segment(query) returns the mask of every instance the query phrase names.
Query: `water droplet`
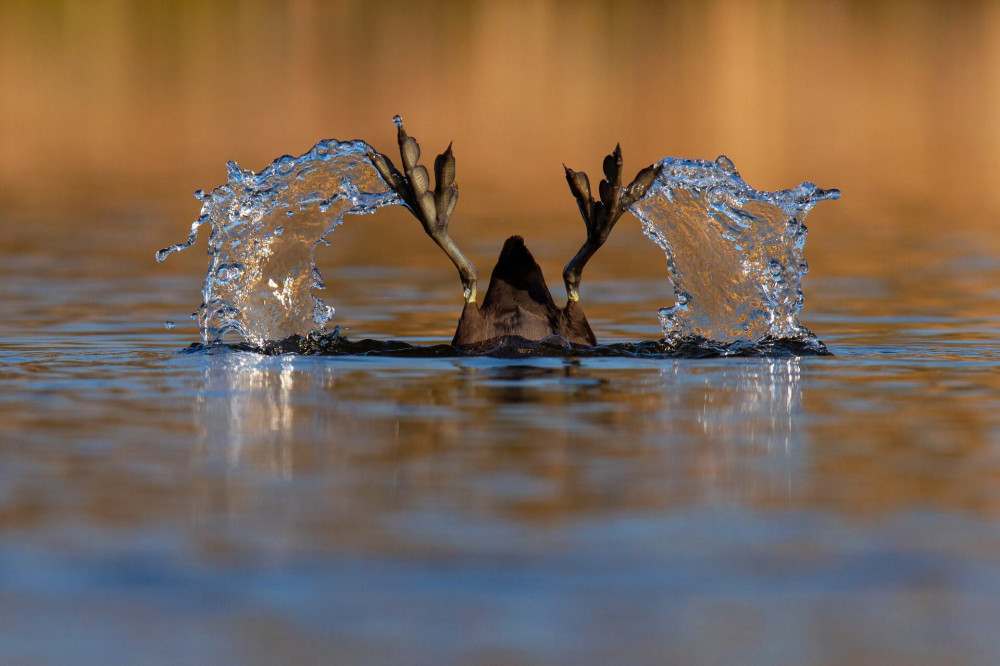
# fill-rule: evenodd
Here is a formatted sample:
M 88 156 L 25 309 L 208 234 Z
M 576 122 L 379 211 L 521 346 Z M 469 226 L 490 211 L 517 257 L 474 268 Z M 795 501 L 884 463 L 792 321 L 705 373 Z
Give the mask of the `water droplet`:
M 736 174 L 737 172 L 735 166 L 729 158 L 724 155 L 720 155 L 715 161 L 716 166 L 723 171 L 730 174 Z
M 275 228 L 273 234 L 276 236 L 280 236 L 284 231 L 284 227 L 282 226 L 278 226 L 280 227 Z
M 793 191 L 793 195 L 798 202 L 803 203 L 811 202 L 815 197 L 818 190 L 817 186 L 813 183 L 808 181 L 800 184 Z
M 393 118 L 393 122 L 397 127 L 401 127 L 403 122 L 401 116 L 397 114 Z
M 710 188 L 707 194 L 707 199 L 710 204 L 717 206 L 724 204 L 727 201 L 728 197 L 725 191 L 722 187 L 716 186 L 711 188 Z
M 199 189 L 194 192 L 193 195 L 197 200 L 204 200 L 205 196 L 205 193 L 203 189 Z
M 290 210 L 285 213 L 286 217 L 293 217 L 294 213 L 294 212 Z
M 318 207 L 320 212 L 325 212 L 329 209 L 332 204 L 332 200 L 328 200 L 321 201 Z
M 332 319 L 335 313 L 335 309 L 318 300 L 316 300 L 313 313 L 313 320 L 318 326 L 323 327 Z
M 175 328 L 175 322 L 171 321 L 168 320 L 164 322 L 165 328 L 169 330 Z
M 295 159 L 290 156 L 286 155 L 278 159 L 274 169 L 281 175 L 287 175 L 295 168 Z
M 243 170 L 239 167 L 235 161 L 229 161 L 227 164 L 227 175 L 230 183 L 235 183 L 241 181 L 244 176 Z
M 785 271 L 785 267 L 781 265 L 781 262 L 776 259 L 773 259 L 767 263 L 767 272 L 776 280 L 780 280 Z
M 321 275 L 321 274 L 317 268 L 313 268 L 312 275 L 312 288 L 320 290 L 326 289 L 326 286 Z
M 233 262 L 235 263 L 221 264 L 215 272 L 215 276 L 217 281 L 223 284 L 227 283 L 241 276 L 244 268 L 242 264 Z

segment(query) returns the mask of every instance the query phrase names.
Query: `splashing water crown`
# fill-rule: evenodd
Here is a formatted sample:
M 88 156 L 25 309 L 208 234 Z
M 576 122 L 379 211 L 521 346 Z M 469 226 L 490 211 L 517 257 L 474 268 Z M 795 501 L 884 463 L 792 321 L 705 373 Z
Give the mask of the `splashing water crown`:
M 326 288 L 314 260 L 315 248 L 350 214 L 369 214 L 386 205 L 407 205 L 460 269 L 467 303 L 475 304 L 475 269 L 447 236 L 447 219 L 457 197 L 451 147 L 434 162 L 439 188 L 430 191 L 426 168 L 416 165 L 420 147 L 404 131 L 401 116 L 394 116 L 406 175 L 364 141 L 322 140 L 301 157 L 281 156 L 257 174 L 228 162 L 228 182 L 208 193 L 195 192 L 203 207 L 185 242 L 157 252 L 157 261 L 193 244 L 203 223 L 213 227 L 208 246 L 209 263 L 197 316 L 205 343 L 218 343 L 231 331 L 255 345 L 295 336 L 322 335 L 335 311 L 313 292 Z M 797 319 L 804 301 L 800 283 L 808 268 L 803 255 L 806 232 L 803 220 L 817 202 L 838 197 L 840 193 L 806 182 L 789 191 L 758 192 L 744 182 L 730 159 L 723 155 L 713 161 L 667 158 L 639 172 L 630 185 L 622 186 L 620 146 L 605 160 L 599 200 L 592 199 L 586 174 L 566 168 L 566 177 L 587 226 L 587 241 L 563 273 L 570 302 L 579 300 L 579 273 L 627 209 L 640 219 L 643 232 L 663 249 L 676 303 L 658 311 L 667 343 L 701 339 L 722 345 L 754 343 L 770 339 L 817 340 Z

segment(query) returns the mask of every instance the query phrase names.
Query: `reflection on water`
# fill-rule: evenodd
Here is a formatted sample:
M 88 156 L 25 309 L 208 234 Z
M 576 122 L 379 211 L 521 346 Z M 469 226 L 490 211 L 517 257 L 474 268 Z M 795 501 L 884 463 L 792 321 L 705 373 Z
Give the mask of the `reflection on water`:
M 988 627 L 1000 617 L 996 517 L 1000 501 L 1000 382 L 991 369 L 1000 353 L 973 363 L 920 354 L 970 332 L 952 327 L 903 350 L 839 343 L 837 358 L 712 360 L 270 357 L 224 350 L 189 355 L 159 350 L 163 333 L 151 331 L 135 343 L 149 352 L 110 354 L 76 337 L 53 334 L 48 345 L 28 350 L 0 346 L 4 467 L 0 467 L 0 607 L 19 609 L 1 629 L 0 656 L 99 664 L 106 649 L 132 656 L 154 646 L 167 662 L 210 655 L 226 661 L 280 660 L 294 653 L 316 662 L 336 653 L 349 663 L 371 663 L 371 654 L 418 663 L 508 660 L 595 663 L 623 655 L 630 664 L 706 659 L 760 663 L 825 663 L 877 655 L 879 663 L 908 663 L 914 654 L 941 664 L 962 653 L 966 663 L 990 663 L 1000 648 Z M 88 637 L 73 648 L 41 638 L 55 620 L 65 635 Z M 144 647 L 128 639 L 149 622 L 161 627 Z M 961 348 L 965 358 L 982 344 L 973 340 Z M 899 323 L 900 338 L 919 329 Z
M 464 511 L 462 496 L 474 487 L 489 511 L 507 515 L 569 518 L 583 510 L 622 511 L 700 501 L 791 500 L 792 475 L 800 475 L 803 464 L 799 359 L 757 359 L 705 369 L 683 362 L 654 363 L 640 369 L 611 365 L 608 378 L 575 360 L 537 360 L 525 363 L 462 359 L 428 362 L 426 369 L 366 361 L 320 361 L 292 356 L 269 358 L 246 352 L 204 353 L 204 381 L 198 396 L 198 465 L 224 461 L 230 475 L 257 480 L 261 475 L 292 480 L 335 465 L 358 466 L 354 475 L 378 487 L 383 478 L 406 479 L 407 493 L 443 493 L 454 510 Z
M 198 449 L 205 455 L 211 455 L 216 451 L 223 453 L 229 467 L 250 466 L 267 474 L 288 478 L 293 476 L 292 448 L 295 441 L 295 422 L 292 403 L 292 391 L 296 389 L 292 356 L 282 357 L 280 368 L 265 368 L 263 358 L 255 354 L 231 354 L 214 358 L 205 365 L 203 388 L 198 398 L 199 410 L 197 421 L 201 426 Z M 300 372 L 298 391 L 303 391 L 302 381 L 311 381 L 312 376 L 302 377 Z

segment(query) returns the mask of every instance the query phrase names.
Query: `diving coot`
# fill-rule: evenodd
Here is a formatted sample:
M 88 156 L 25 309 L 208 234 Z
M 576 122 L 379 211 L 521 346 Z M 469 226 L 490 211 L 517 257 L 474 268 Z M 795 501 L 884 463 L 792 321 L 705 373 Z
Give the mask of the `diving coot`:
M 456 346 L 466 346 L 506 336 L 519 336 L 533 341 L 557 334 L 574 344 L 595 345 L 596 339 L 579 302 L 579 286 L 582 271 L 587 262 L 605 242 L 613 226 L 631 204 L 641 198 L 659 175 L 660 166 L 652 165 L 641 170 L 627 187 L 622 186 L 622 159 L 620 146 L 603 160 L 604 179 L 599 184 L 599 200 L 592 199 L 588 176 L 564 166 L 568 183 L 576 199 L 587 229 L 586 241 L 562 272 L 569 300 L 564 308 L 557 308 L 541 271 L 519 235 L 508 238 L 502 249 L 481 307 L 476 301 L 477 271 L 446 232 L 458 195 L 455 182 L 455 162 L 451 146 L 435 160 L 435 188 L 431 191 L 427 169 L 418 164 L 420 149 L 416 140 L 405 133 L 402 123 L 398 121 L 398 140 L 403 169 L 402 174 L 385 155 L 372 151 L 368 156 L 384 180 L 401 198 L 407 207 L 421 222 L 426 232 L 447 254 L 459 271 L 466 301 L 452 343 Z

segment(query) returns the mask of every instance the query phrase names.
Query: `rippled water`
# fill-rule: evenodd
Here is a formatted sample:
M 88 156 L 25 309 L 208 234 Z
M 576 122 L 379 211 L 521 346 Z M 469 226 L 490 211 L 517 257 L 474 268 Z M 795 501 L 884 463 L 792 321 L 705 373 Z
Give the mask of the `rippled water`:
M 7 663 L 761 663 L 997 663 L 1000 653 L 1000 384 L 998 340 L 1000 265 L 987 239 L 960 235 L 902 244 L 887 262 L 876 248 L 850 250 L 878 260 L 873 270 L 827 268 L 807 277 L 805 323 L 824 338 L 835 357 L 760 359 L 270 357 L 228 350 L 182 353 L 200 334 L 185 314 L 201 277 L 155 270 L 124 250 L 137 221 L 126 214 L 98 252 L 81 253 L 71 234 L 59 256 L 10 237 L 17 225 L 3 226 L 7 250 L 0 271 L 0 568 L 0 661 Z M 356 335 L 431 345 L 448 342 L 458 311 L 453 275 L 440 267 L 403 270 L 358 259 L 326 270 L 327 283 L 348 296 L 337 307 Z M 602 341 L 653 339 L 661 294 L 642 291 L 642 277 L 594 272 L 586 286 L 595 330 Z

